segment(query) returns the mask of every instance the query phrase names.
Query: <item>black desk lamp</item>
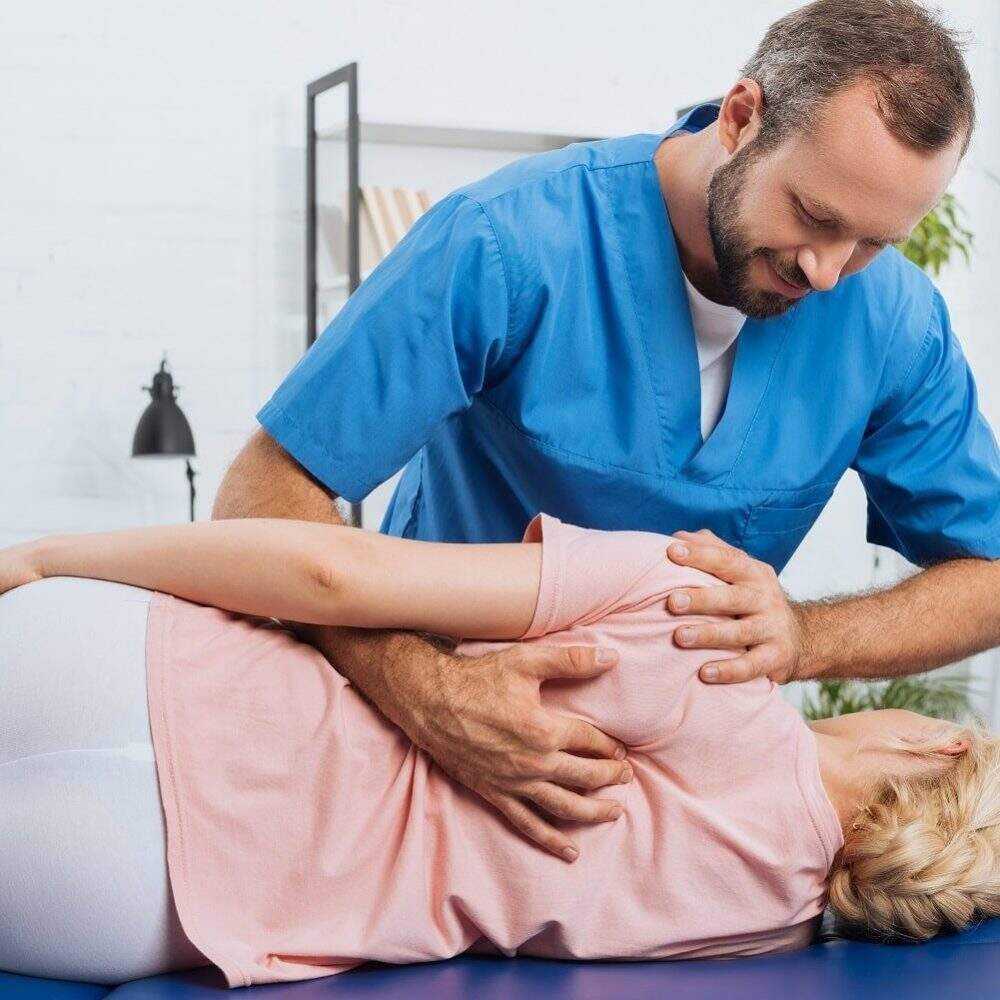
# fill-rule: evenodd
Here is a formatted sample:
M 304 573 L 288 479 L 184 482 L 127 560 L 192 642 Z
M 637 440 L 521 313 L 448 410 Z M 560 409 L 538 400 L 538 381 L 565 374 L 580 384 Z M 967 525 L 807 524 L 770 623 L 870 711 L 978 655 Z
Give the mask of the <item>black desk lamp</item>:
M 142 387 L 151 394 L 152 399 L 140 418 L 134 434 L 132 457 L 186 457 L 186 471 L 190 492 L 190 520 L 195 521 L 195 503 L 194 472 L 188 459 L 195 456 L 195 448 L 190 425 L 176 402 L 175 391 L 171 374 L 166 369 L 166 357 L 163 358 L 158 372 L 153 375 L 152 386 Z

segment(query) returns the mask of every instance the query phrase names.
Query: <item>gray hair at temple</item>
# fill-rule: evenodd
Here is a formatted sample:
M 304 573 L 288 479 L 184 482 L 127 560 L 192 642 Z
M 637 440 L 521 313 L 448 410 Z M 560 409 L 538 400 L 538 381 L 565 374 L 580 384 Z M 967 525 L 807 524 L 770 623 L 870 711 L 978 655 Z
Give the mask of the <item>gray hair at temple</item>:
M 879 112 L 890 134 L 910 147 L 930 152 L 947 147 L 958 134 L 962 134 L 962 156 L 968 147 L 975 121 L 975 95 L 963 54 L 963 39 L 941 23 L 939 11 L 931 11 L 910 0 L 816 0 L 773 23 L 741 73 L 761 85 L 765 107 L 758 141 L 762 148 L 773 148 L 793 130 L 812 127 L 824 101 L 841 88 L 861 80 L 872 83 Z

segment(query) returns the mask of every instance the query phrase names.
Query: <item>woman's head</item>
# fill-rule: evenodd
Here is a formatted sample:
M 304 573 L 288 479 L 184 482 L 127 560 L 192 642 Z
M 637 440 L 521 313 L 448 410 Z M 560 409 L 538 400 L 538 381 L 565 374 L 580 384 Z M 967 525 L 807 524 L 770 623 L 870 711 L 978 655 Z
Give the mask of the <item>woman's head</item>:
M 882 941 L 924 941 L 943 931 L 958 930 L 983 917 L 1000 915 L 1000 741 L 978 726 L 957 727 L 949 724 L 923 728 L 902 736 L 889 736 L 879 741 L 886 750 L 901 755 L 899 772 L 884 771 L 861 799 L 861 808 L 845 830 L 845 843 L 830 875 L 829 902 L 840 930 Z

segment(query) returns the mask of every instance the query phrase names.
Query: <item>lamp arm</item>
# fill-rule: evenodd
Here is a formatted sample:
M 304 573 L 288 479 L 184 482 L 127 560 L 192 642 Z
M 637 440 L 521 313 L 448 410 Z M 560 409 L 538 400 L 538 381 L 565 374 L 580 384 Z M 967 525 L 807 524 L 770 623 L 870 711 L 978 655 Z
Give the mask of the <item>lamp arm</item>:
M 186 475 L 189 483 L 190 515 L 190 519 L 193 523 L 195 519 L 195 500 L 196 492 L 194 484 L 194 478 L 196 474 L 191 465 L 190 461 L 186 459 Z

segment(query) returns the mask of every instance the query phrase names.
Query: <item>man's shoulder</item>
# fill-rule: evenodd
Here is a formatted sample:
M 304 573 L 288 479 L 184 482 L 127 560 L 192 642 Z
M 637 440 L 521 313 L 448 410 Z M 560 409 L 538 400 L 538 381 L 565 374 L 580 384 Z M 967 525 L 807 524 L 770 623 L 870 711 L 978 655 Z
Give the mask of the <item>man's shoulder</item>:
M 841 281 L 835 289 L 816 297 L 820 310 L 811 316 L 835 335 L 827 339 L 829 350 L 836 352 L 845 362 L 873 374 L 878 373 L 879 399 L 892 392 L 905 380 L 930 339 L 946 337 L 947 322 L 944 301 L 932 280 L 894 247 L 885 250 L 861 271 Z
M 845 291 L 852 297 L 863 300 L 865 306 L 879 326 L 917 323 L 926 326 L 936 289 L 930 278 L 895 247 L 888 247 L 865 268 L 845 281 Z
M 555 150 L 531 154 L 516 160 L 483 177 L 461 187 L 452 193 L 462 195 L 488 208 L 499 209 L 497 202 L 519 200 L 522 205 L 536 195 L 543 199 L 562 193 L 570 200 L 575 190 L 588 183 L 590 173 L 616 167 L 624 167 L 649 160 L 657 136 L 640 132 L 632 135 L 576 142 Z
M 870 265 L 858 273 L 857 277 L 870 286 L 874 283 L 882 287 L 887 286 L 900 293 L 929 297 L 933 292 L 934 286 L 927 274 L 911 261 L 896 247 L 890 246 L 877 255 Z
M 930 328 L 939 296 L 936 287 L 929 277 L 894 247 L 888 247 L 864 269 L 840 281 L 833 291 L 816 294 L 811 318 L 821 321 L 825 318 L 840 331 L 838 339 L 842 345 L 844 336 L 852 340 L 860 347 L 859 339 L 878 352 L 911 354 Z

